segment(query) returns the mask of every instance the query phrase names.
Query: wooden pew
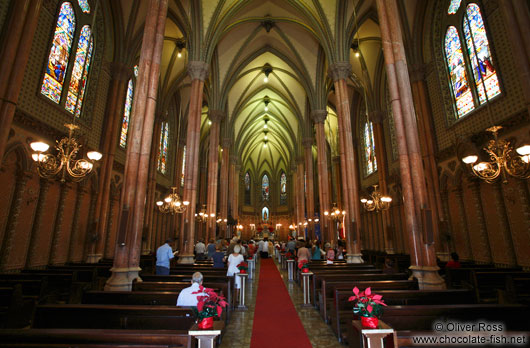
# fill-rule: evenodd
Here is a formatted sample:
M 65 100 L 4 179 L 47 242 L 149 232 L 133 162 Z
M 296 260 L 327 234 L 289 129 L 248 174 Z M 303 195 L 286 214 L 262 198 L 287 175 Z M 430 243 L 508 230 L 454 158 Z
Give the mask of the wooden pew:
M 32 348 L 36 347 L 43 348 L 70 348 L 74 347 L 85 348 L 157 348 L 189 348 L 191 344 L 191 340 L 188 334 L 188 330 L 124 330 L 102 329 L 49 329 L 6 329 L 0 330 L 0 347 Z
M 449 290 L 377 290 L 377 294 L 382 295 L 384 302 L 388 305 L 424 305 L 447 304 L 476 304 L 475 292 L 470 289 L 451 289 Z M 342 343 L 346 337 L 347 327 L 354 318 L 353 311 L 353 307 L 354 303 L 348 301 L 349 297 L 353 295 L 352 289 L 347 289 L 335 288 L 334 293 L 333 306 L 330 312 L 330 319 L 332 330 Z
M 471 267 L 451 268 L 445 269 L 446 279 L 446 284 L 448 288 L 463 288 L 462 282 L 467 283 L 472 283 L 473 272 L 477 271 L 484 272 L 514 272 L 521 271 L 521 268 L 517 267 L 507 268 L 503 269 L 499 268 L 491 267 L 491 265 L 475 265 Z
M 530 272 L 526 272 L 518 271 L 514 272 L 502 271 L 480 271 L 474 270 L 471 275 L 471 285 L 475 291 L 479 303 L 498 303 L 498 289 L 505 290 L 506 288 L 507 279 L 509 278 L 530 279 Z
M 22 291 L 22 287 L 19 283 L 11 287 L 0 287 L 0 328 L 21 328 L 29 325 L 35 304 L 36 306 L 37 297 L 33 296 L 23 296 Z
M 381 319 L 397 332 L 399 347 L 404 347 L 406 343 L 405 339 L 413 334 L 412 332 L 422 331 L 429 332 L 428 334 L 433 335 L 433 324 L 440 322 L 445 323 L 444 319 L 454 322 L 455 321 L 473 323 L 483 322 L 496 323 L 503 323 L 503 328 L 507 331 L 530 331 L 530 322 L 524 319 L 523 313 L 528 310 L 528 307 L 520 305 L 497 305 L 471 304 L 457 304 L 455 305 L 424 305 L 402 306 L 386 306 Z M 358 338 L 353 330 L 351 325 L 348 325 L 348 332 L 347 339 L 349 347 L 357 347 Z M 464 335 L 468 332 L 460 332 Z

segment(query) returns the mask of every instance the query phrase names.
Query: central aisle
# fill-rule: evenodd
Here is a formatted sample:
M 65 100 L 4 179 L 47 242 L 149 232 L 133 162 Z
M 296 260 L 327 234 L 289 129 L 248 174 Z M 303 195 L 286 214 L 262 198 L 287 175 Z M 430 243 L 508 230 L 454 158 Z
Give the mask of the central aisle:
M 255 308 L 251 342 L 251 348 L 258 348 L 273 347 L 277 348 L 286 347 L 290 347 L 312 348 L 311 344 L 278 270 L 272 258 L 261 260 L 259 280 Z

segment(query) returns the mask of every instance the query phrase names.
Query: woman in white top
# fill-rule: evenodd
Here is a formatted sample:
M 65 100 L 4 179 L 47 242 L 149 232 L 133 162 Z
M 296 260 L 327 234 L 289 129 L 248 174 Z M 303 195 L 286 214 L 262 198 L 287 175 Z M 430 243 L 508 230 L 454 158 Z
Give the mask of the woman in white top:
M 240 254 L 241 248 L 238 244 L 234 248 L 234 252 L 228 256 L 228 265 L 227 276 L 233 276 L 238 273 L 240 273 L 240 271 L 237 267 L 240 263 L 244 261 L 244 257 Z M 235 277 L 235 285 L 236 289 L 240 289 L 240 284 L 241 282 L 240 277 L 236 276 Z

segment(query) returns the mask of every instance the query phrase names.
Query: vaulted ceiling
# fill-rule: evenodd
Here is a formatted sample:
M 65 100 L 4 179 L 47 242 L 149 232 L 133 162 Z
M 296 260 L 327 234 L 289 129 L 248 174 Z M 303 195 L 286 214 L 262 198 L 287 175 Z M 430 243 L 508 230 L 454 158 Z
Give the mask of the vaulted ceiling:
M 242 166 L 258 176 L 267 171 L 272 174 L 289 169 L 292 162 L 300 153 L 301 138 L 313 135 L 309 114 L 311 110 L 327 109 L 330 115 L 326 123 L 326 133 L 332 152 L 336 151 L 337 126 L 330 81 L 327 75 L 328 64 L 345 60 L 351 62 L 353 75 L 349 82 L 351 87 L 369 100 L 376 98 L 383 69 L 380 35 L 374 0 L 169 0 L 168 19 L 166 23 L 159 89 L 159 111 L 178 109 L 173 117 L 183 117 L 187 115 L 190 82 L 186 72 L 186 62 L 194 60 L 207 61 L 210 66 L 210 77 L 206 84 L 205 104 L 207 108 L 225 111 L 226 115 L 222 128 L 222 136 L 234 138 L 232 153 L 237 153 Z M 148 1 L 119 0 L 110 2 L 108 10 L 112 12 L 112 23 L 115 41 L 125 43 L 117 46 L 113 58 L 131 65 L 138 59 Z M 417 1 L 403 0 L 399 2 L 405 15 L 413 18 Z M 203 126 L 201 139 L 206 139 L 209 127 Z M 263 81 L 268 72 L 268 82 Z

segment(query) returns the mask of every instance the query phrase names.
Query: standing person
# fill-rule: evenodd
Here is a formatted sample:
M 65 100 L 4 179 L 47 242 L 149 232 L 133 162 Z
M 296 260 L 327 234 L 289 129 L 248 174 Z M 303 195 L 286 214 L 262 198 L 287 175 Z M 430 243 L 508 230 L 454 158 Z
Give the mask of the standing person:
M 316 241 L 314 245 L 313 244 L 312 253 L 312 260 L 321 260 L 321 256 L 320 241 Z
M 207 247 L 207 258 L 210 259 L 212 258 L 212 256 L 216 251 L 216 247 L 215 243 L 213 239 L 211 239 Z
M 254 256 L 254 255 L 256 251 L 256 246 L 253 240 L 250 240 L 248 246 L 248 252 L 249 256 Z
M 228 256 L 228 265 L 227 276 L 235 276 L 235 284 L 236 292 L 239 290 L 241 286 L 241 282 L 240 278 L 235 274 L 240 273 L 240 271 L 237 267 L 240 263 L 244 261 L 244 257 L 240 254 L 241 248 L 238 244 L 234 248 L 234 252 Z M 238 294 L 236 293 L 236 299 Z
M 170 243 L 173 243 L 172 239 L 167 239 L 164 244 L 157 249 L 156 256 L 157 261 L 156 262 L 156 275 L 170 275 L 170 259 L 173 259 L 176 252 L 177 251 L 173 252 Z
M 295 249 L 296 245 L 296 244 L 295 240 L 291 237 L 289 237 L 289 240 L 286 245 L 286 252 L 290 252 L 289 251 L 294 254 Z
M 331 247 L 330 243 L 326 243 L 325 245 L 326 253 L 326 263 L 329 264 L 333 264 L 333 262 L 335 258 L 335 252 L 333 248 Z
M 269 244 L 268 239 L 269 238 L 265 237 L 262 242 L 259 248 L 261 258 L 268 258 L 269 250 Z
M 298 258 L 298 262 L 305 261 L 309 262 L 311 258 L 311 254 L 309 250 L 310 246 L 311 247 L 309 243 L 306 243 L 305 245 L 299 248 L 297 254 Z
M 205 255 L 206 249 L 206 247 L 202 240 L 199 240 L 195 246 L 196 261 L 197 260 L 203 260 Z
M 225 256 L 221 249 L 221 243 L 220 243 L 215 246 L 216 247 L 216 251 L 212 254 L 213 264 L 213 268 L 224 268 L 225 266 L 224 262 L 226 257 Z
M 338 243 L 337 252 L 336 256 L 337 260 L 343 260 L 344 258 L 344 248 L 342 244 L 342 241 L 339 240 Z

